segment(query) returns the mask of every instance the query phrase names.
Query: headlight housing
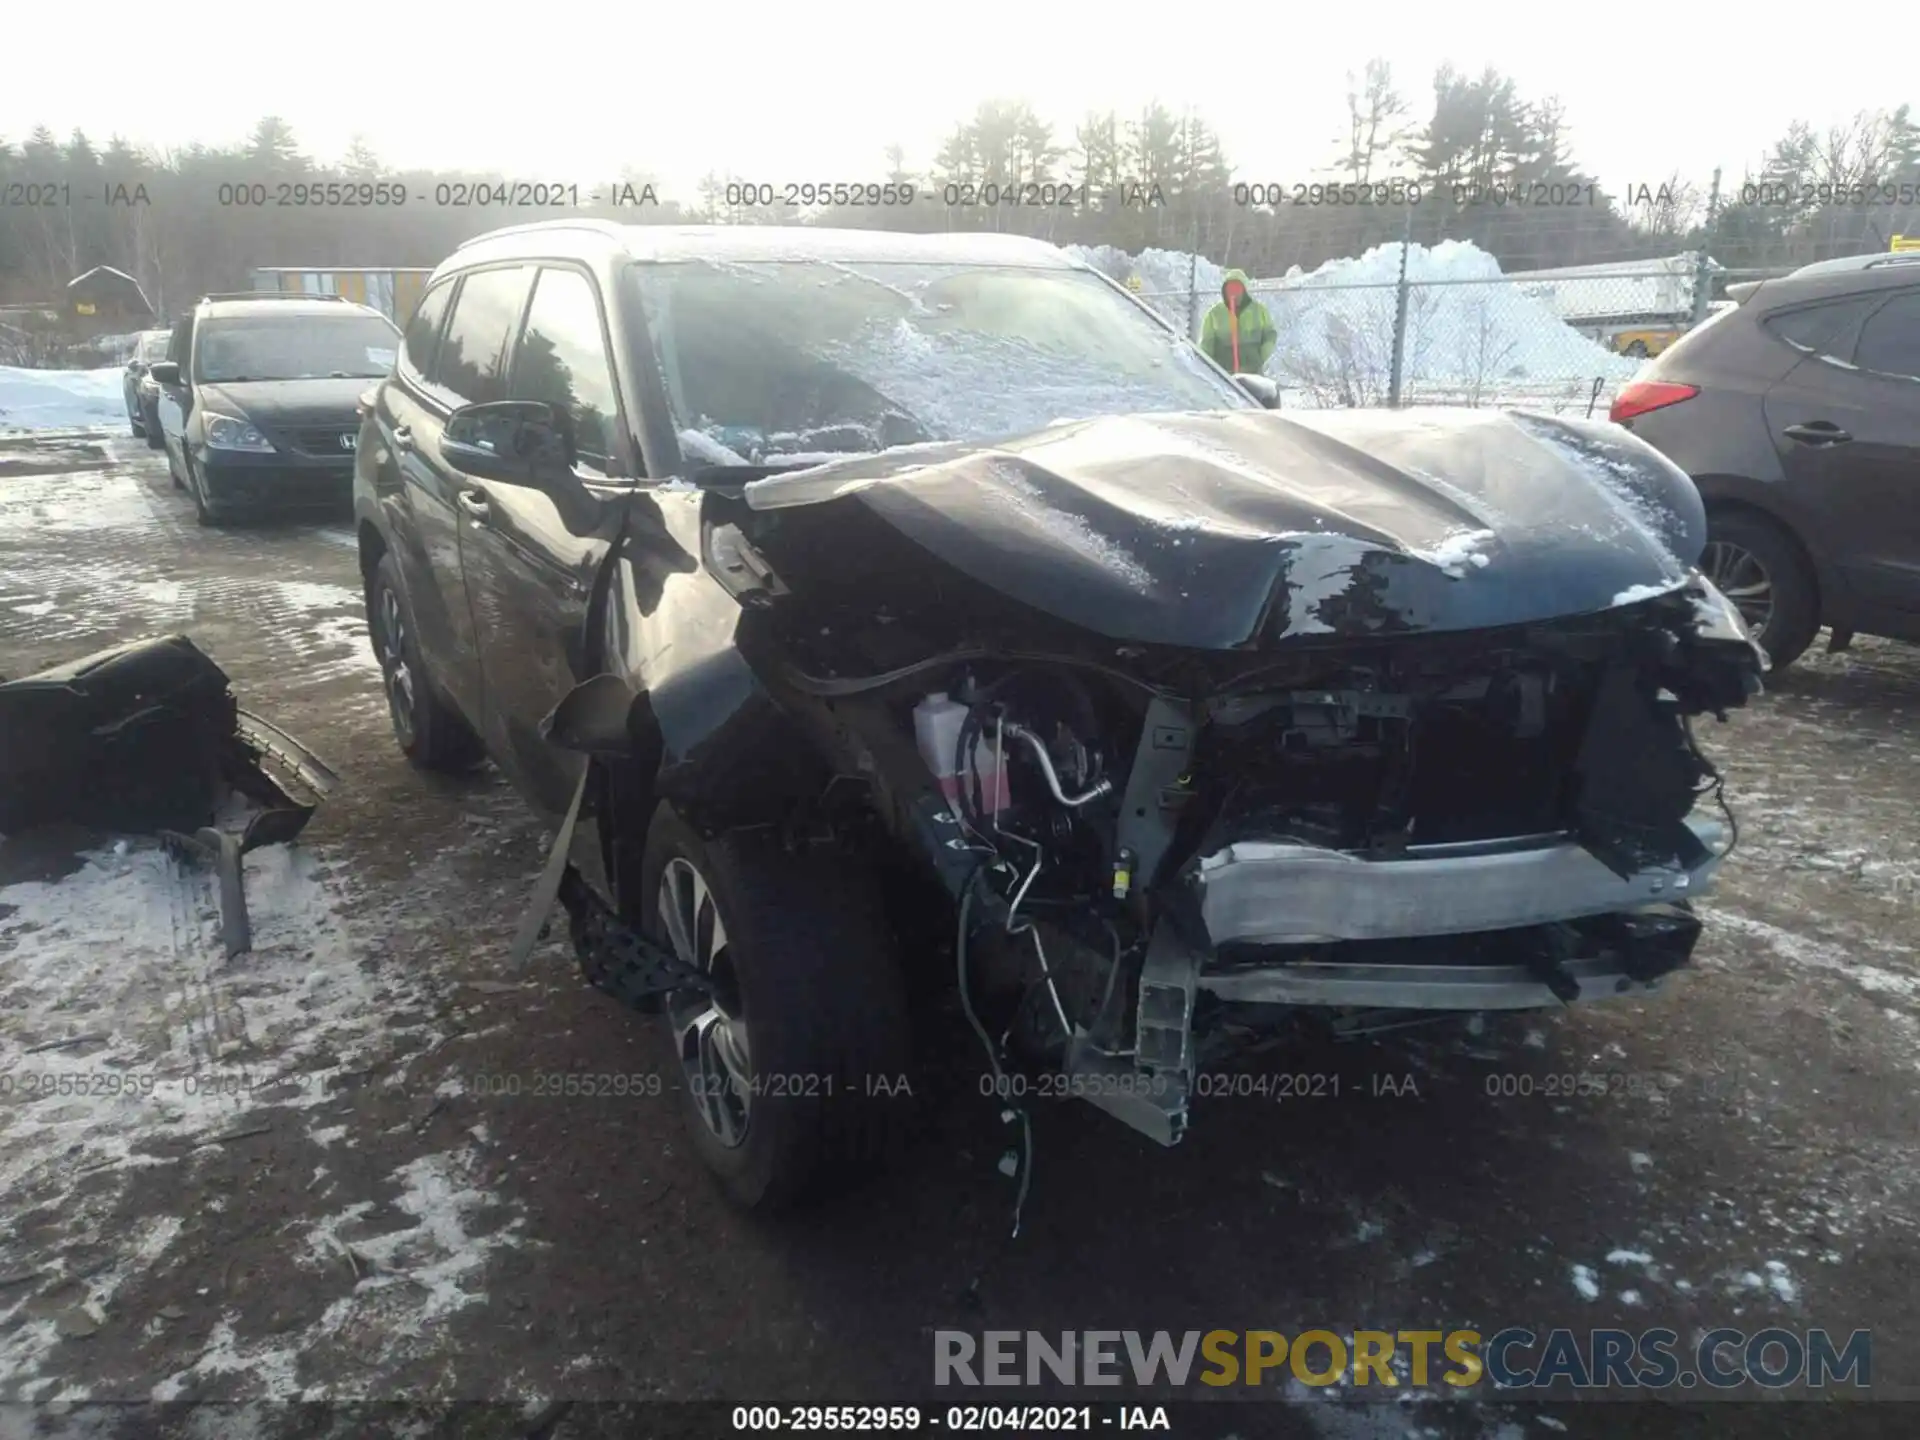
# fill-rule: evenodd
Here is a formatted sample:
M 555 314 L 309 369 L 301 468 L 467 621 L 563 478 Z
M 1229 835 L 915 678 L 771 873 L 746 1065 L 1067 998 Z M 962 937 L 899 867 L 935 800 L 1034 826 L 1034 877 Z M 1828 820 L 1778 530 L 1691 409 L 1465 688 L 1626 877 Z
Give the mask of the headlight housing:
M 209 412 L 204 417 L 204 428 L 207 447 L 215 449 L 256 453 L 273 453 L 276 447 L 252 423 L 240 418 Z
M 1717 588 L 1704 574 L 1695 570 L 1692 596 L 1697 632 L 1701 639 L 1731 642 L 1746 642 L 1758 658 L 1763 672 L 1771 669 L 1770 657 L 1753 636 L 1750 628 L 1734 603 Z

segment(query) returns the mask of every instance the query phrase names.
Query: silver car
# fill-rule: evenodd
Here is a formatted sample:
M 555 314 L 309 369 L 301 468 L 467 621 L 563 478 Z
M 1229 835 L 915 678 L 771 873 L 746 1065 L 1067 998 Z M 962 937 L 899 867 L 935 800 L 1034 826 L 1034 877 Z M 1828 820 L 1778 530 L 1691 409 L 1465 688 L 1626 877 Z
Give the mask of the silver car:
M 139 333 L 134 350 L 126 366 L 123 383 L 126 410 L 132 435 L 146 438 L 149 448 L 161 449 L 160 432 L 156 408 L 159 396 L 158 386 L 147 373 L 153 363 L 166 358 L 171 332 L 167 330 L 152 330 Z

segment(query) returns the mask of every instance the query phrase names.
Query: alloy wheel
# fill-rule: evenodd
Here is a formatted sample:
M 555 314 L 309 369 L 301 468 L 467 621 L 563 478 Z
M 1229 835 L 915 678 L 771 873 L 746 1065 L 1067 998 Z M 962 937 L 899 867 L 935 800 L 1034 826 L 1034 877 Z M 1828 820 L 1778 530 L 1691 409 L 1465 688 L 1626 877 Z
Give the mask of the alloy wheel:
M 1775 604 L 1772 578 L 1765 566 L 1751 551 L 1724 539 L 1707 544 L 1702 559 L 1702 568 L 1710 581 L 1734 604 L 1757 640 L 1762 637 L 1773 615 Z
M 707 881 L 688 859 L 674 857 L 662 871 L 659 894 L 659 917 L 677 959 L 709 975 L 712 994 L 675 993 L 667 1003 L 667 1020 L 694 1107 L 713 1138 L 727 1148 L 738 1148 L 746 1139 L 752 1111 L 752 1065 L 747 1026 L 724 924 Z
M 379 599 L 380 639 L 380 661 L 391 720 L 396 734 L 403 748 L 410 747 L 415 740 L 415 708 L 414 677 L 406 656 L 406 629 L 399 600 L 392 587 L 382 585 Z

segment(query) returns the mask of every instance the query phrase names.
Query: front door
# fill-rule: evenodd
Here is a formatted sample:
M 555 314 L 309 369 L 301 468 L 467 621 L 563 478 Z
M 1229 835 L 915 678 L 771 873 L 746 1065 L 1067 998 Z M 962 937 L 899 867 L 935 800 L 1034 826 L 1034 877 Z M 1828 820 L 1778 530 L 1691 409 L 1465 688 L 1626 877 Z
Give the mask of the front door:
M 535 805 L 556 817 L 566 810 L 584 762 L 577 754 L 556 749 L 540 737 L 540 724 L 585 675 L 585 618 L 593 577 L 611 539 L 618 508 L 604 505 L 589 520 L 540 489 L 465 476 L 464 520 L 460 530 L 461 561 L 484 673 L 486 746 Z M 631 484 L 635 470 L 620 413 L 602 300 L 592 277 L 583 269 L 557 265 L 541 268 L 508 371 L 507 398 L 547 401 L 565 410 L 572 422 L 577 448 L 576 475 L 593 493 L 615 499 Z

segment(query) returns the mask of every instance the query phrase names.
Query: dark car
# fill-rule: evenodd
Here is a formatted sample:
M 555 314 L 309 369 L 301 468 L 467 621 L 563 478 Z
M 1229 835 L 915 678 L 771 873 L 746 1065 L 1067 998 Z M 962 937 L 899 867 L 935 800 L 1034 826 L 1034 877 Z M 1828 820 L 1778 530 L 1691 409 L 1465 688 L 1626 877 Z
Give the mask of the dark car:
M 347 509 L 351 492 L 354 453 L 359 427 L 357 398 L 369 380 L 385 375 L 393 363 L 400 332 L 380 311 L 329 296 L 247 294 L 205 297 L 174 327 L 166 360 L 153 364 L 150 373 L 161 391 L 157 407 L 170 476 L 192 498 L 201 524 L 215 525 L 237 515 Z
M 1886 254 L 1811 265 L 1785 277 L 1727 287 L 1736 306 L 1710 318 L 1654 361 L 1613 403 L 1612 418 L 1663 452 L 1694 479 L 1708 507 L 1709 539 L 1703 566 L 1742 612 L 1776 665 L 1787 665 L 1804 651 L 1822 625 L 1831 627 L 1831 649 L 1845 649 L 1856 632 L 1920 642 L 1920 262 L 1920 256 Z
M 157 417 L 158 386 L 149 375 L 150 365 L 165 358 L 171 339 L 171 331 L 155 330 L 140 333 L 125 368 L 123 391 L 130 428 L 133 435 L 146 438 L 150 448 L 161 449 L 160 428 Z
M 557 897 L 588 978 L 637 1008 L 663 1011 L 696 1150 L 740 1203 L 774 1205 L 861 1170 L 896 1132 L 909 1087 L 908 977 L 958 990 L 996 1095 L 1079 1094 L 1164 1144 L 1180 1139 L 1203 1071 L 1239 1044 L 1309 1020 L 1347 1034 L 1455 1013 L 1644 993 L 1688 958 L 1700 925 L 1688 909 L 1726 853 L 1731 831 L 1698 804 L 1717 789 L 1688 717 L 1742 704 L 1766 663 L 1733 608 L 1694 568 L 1706 535 L 1694 485 L 1653 450 L 1608 424 L 1485 410 L 1274 414 L 1122 288 L 1050 246 L 1026 238 L 568 223 L 513 228 L 468 243 L 433 274 L 391 376 L 367 392 L 354 497 L 370 627 L 400 748 L 420 767 L 463 769 L 490 755 L 559 833 L 513 955 L 523 963 Z

